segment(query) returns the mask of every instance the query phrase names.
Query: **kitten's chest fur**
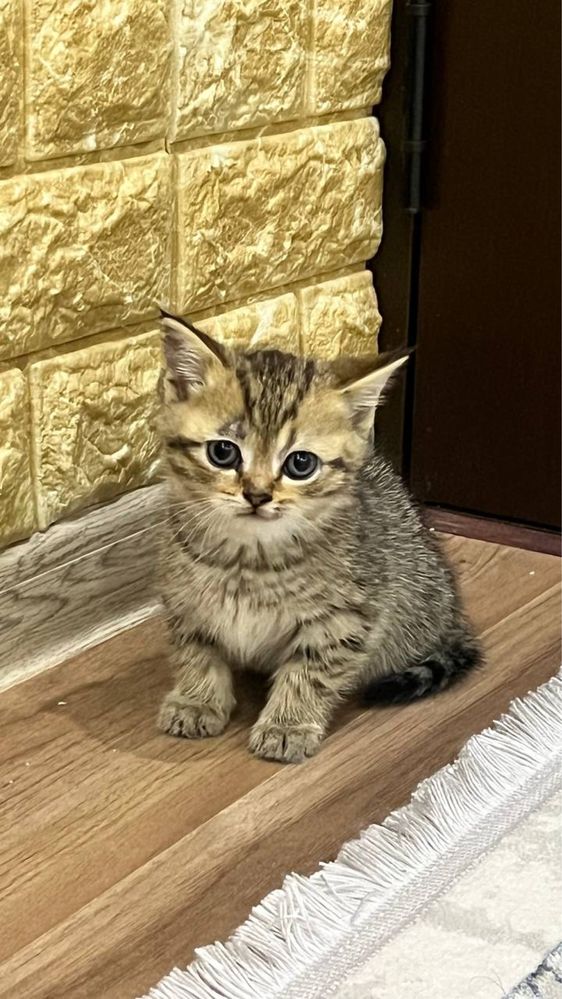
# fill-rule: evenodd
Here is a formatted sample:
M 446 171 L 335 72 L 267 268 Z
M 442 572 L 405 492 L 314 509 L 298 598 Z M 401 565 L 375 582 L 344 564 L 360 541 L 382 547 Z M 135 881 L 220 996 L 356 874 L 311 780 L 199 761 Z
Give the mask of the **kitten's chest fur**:
M 311 582 L 309 565 L 281 567 L 277 564 L 256 569 L 236 565 L 232 567 L 201 565 L 186 556 L 183 560 L 183 569 L 177 577 L 182 592 L 175 591 L 183 613 L 190 618 L 193 624 L 215 642 L 232 667 L 247 667 L 266 672 L 273 671 L 289 652 L 297 634 L 303 617 L 316 613 L 319 602 L 318 587 Z
M 295 630 L 295 623 L 290 606 L 266 610 L 257 608 L 253 601 L 243 596 L 226 598 L 222 605 L 219 614 L 210 622 L 214 628 L 216 639 L 226 653 L 232 665 L 247 666 L 266 671 L 272 669 L 288 647 Z

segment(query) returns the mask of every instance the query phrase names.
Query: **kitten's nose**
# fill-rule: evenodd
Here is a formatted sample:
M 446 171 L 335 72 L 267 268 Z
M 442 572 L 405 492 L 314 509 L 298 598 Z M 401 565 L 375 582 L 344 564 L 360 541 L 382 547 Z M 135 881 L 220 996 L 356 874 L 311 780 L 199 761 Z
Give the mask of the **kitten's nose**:
M 264 505 L 272 500 L 272 494 L 267 492 L 247 489 L 242 494 L 245 500 L 255 508 Z

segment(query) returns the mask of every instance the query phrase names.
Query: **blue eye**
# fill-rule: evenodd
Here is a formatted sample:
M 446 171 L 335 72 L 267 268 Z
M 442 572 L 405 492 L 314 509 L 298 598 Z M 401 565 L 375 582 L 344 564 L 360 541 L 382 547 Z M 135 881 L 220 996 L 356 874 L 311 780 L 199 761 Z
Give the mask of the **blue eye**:
M 242 456 L 240 450 L 235 444 L 228 440 L 216 440 L 207 443 L 207 456 L 210 463 L 219 468 L 226 469 L 237 469 L 242 463 Z
M 297 480 L 304 480 L 310 478 L 318 468 L 320 462 L 318 457 L 311 452 L 305 451 L 296 451 L 289 454 L 284 463 L 283 468 L 283 473 L 288 477 Z

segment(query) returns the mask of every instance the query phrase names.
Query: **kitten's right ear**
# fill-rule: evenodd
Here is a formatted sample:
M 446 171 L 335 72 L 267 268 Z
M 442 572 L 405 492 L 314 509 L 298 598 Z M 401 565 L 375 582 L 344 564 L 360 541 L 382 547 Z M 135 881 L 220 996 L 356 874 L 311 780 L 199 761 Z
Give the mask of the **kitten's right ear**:
M 213 366 L 221 365 L 226 368 L 230 362 L 228 352 L 210 336 L 197 328 L 187 321 L 161 310 L 161 320 L 164 336 L 163 340 L 164 356 L 167 371 L 166 380 L 173 390 L 175 397 L 178 401 L 185 401 L 189 396 L 203 387 Z

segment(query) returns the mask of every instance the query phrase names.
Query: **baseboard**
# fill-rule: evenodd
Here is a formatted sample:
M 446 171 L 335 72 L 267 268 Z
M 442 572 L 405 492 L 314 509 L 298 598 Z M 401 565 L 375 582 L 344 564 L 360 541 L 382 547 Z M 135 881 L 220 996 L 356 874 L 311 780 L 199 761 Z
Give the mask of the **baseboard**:
M 474 515 L 437 507 L 427 507 L 423 511 L 424 520 L 438 531 L 528 550 L 561 556 L 561 539 L 559 533 Z
M 154 568 L 157 558 L 158 526 L 166 516 L 163 487 L 159 485 L 145 488 L 56 525 L 0 553 L 0 690 L 58 663 L 75 653 L 96 644 L 158 612 L 159 606 L 154 587 Z

